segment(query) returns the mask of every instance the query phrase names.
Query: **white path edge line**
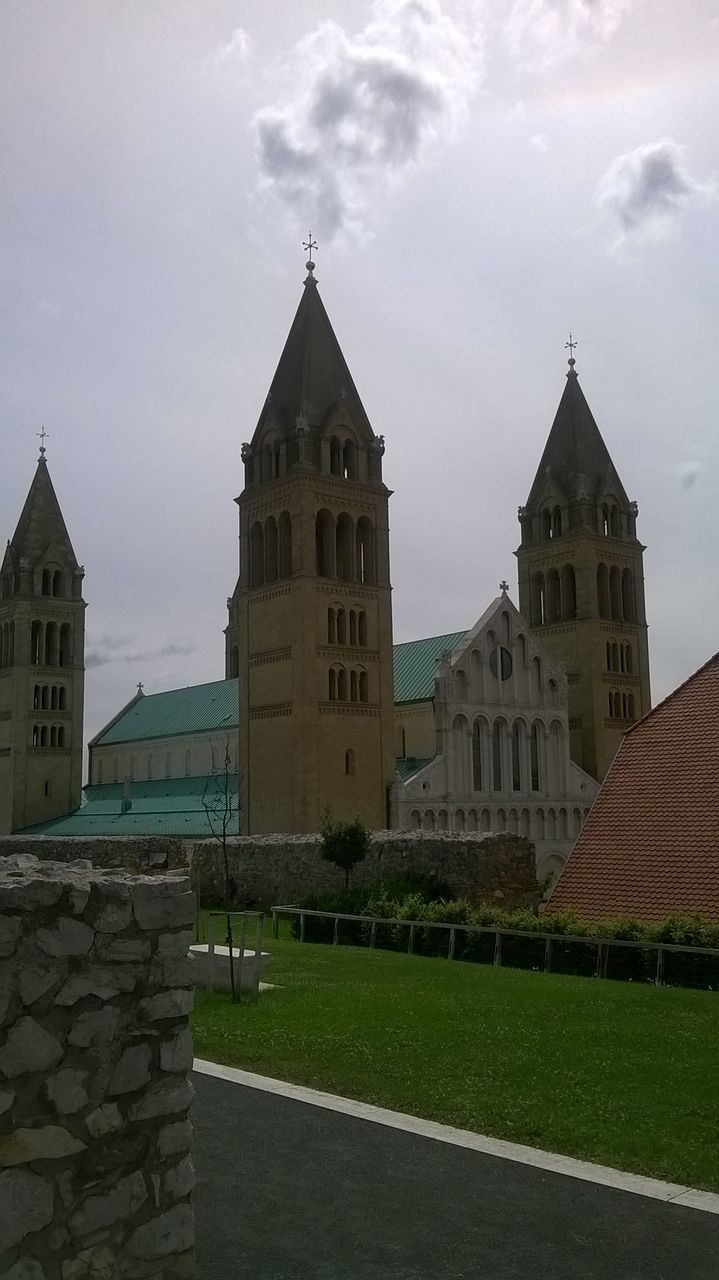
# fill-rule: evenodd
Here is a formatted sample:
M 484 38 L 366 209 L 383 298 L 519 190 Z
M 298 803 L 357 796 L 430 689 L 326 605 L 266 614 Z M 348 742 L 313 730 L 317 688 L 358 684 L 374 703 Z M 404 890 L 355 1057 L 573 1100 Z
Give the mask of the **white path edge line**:
M 719 1194 L 695 1189 L 654 1179 L 464 1130 L 298 1085 L 196 1058 L 193 1065 L 195 1071 L 220 1079 L 417 1135 L 558 1174 L 706 1212 L 719 1214 Z

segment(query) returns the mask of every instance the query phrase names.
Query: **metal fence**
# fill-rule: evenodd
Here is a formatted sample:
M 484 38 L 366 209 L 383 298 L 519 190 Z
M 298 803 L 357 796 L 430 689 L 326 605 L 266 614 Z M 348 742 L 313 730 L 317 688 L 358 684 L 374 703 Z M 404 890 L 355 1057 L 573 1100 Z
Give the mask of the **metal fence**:
M 299 918 L 299 941 L 306 941 L 306 922 L 308 918 L 321 918 L 333 922 L 333 945 L 340 943 L 340 921 L 369 926 L 367 946 L 376 948 L 378 929 L 407 929 L 407 954 L 415 952 L 418 931 L 444 931 L 448 934 L 446 956 L 449 960 L 457 958 L 457 936 L 494 936 L 492 964 L 500 967 L 503 963 L 503 940 L 515 938 L 544 944 L 542 965 L 519 965 L 515 967 L 541 968 L 545 972 L 551 972 L 554 952 L 558 944 L 580 944 L 595 951 L 594 975 L 606 979 L 611 949 L 616 948 L 656 953 L 656 964 L 653 968 L 653 981 L 658 985 L 665 984 L 665 963 L 667 955 L 678 953 L 694 957 L 714 957 L 717 961 L 717 977 L 719 981 L 719 949 L 688 946 L 674 943 L 585 936 L 513 929 L 491 925 L 485 926 L 388 918 L 313 910 L 294 906 L 272 906 L 272 937 L 279 936 L 279 920 L 281 916 Z

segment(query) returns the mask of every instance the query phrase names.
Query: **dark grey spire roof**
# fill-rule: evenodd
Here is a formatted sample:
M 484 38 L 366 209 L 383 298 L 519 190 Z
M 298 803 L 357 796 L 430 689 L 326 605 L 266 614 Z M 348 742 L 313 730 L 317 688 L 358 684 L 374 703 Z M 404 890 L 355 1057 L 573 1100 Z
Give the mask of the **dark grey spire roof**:
M 526 505 L 530 511 L 540 504 L 547 479 L 569 500 L 583 496 L 597 500 L 611 491 L 621 505 L 629 506 L 629 500 L 579 383 L 573 360 L 569 360 L 570 366 L 565 386 Z
M 48 470 L 44 452 L 41 452 L 33 479 L 14 534 L 9 545 L 10 555 L 15 563 L 25 557 L 32 565 L 39 560 L 50 546 L 61 554 L 71 568 L 79 568 L 78 564 Z
M 356 428 L 373 438 L 373 432 L 346 362 L 319 294 L 316 282 L 311 271 L 304 283 L 304 290 L 271 384 L 269 396 L 258 423 L 258 430 L 265 421 L 268 409 L 285 432 L 293 431 L 299 418 L 311 427 L 321 428 L 331 410 L 338 402 L 343 401 Z

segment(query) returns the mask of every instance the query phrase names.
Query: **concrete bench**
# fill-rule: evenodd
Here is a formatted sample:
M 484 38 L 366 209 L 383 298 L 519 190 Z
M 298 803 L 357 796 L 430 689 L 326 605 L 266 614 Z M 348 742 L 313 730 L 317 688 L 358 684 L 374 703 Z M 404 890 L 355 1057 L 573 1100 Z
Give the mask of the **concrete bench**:
M 240 991 L 245 992 L 257 991 L 259 979 L 271 960 L 271 953 L 244 949 L 240 973 L 239 949 L 233 947 L 234 972 L 236 984 L 240 979 Z M 195 986 L 207 989 L 210 985 L 210 961 L 208 944 L 193 944 L 190 948 L 190 954 L 193 958 L 193 978 Z M 212 971 L 212 985 L 214 989 L 231 990 L 228 947 L 215 944 Z

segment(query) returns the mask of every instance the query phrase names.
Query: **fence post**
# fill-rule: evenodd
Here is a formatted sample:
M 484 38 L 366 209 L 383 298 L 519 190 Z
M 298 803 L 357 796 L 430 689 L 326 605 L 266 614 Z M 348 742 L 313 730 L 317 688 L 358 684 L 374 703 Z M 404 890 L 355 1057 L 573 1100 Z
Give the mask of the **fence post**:
M 333 939 L 333 945 L 338 945 L 339 941 L 339 916 L 335 916 L 334 922 Z
M 305 941 L 305 913 L 300 911 L 300 941 L 303 942 Z
M 548 936 L 545 941 L 544 972 L 551 972 L 552 958 L 552 938 Z
M 214 989 L 213 984 L 214 954 L 214 918 L 211 913 L 208 917 L 208 989 L 211 993 Z
M 495 966 L 502 966 L 502 936 L 500 932 L 496 930 L 495 935 L 495 945 L 493 962 Z
M 451 927 L 449 934 L 448 959 L 454 959 L 455 953 L 456 929 Z
M 597 945 L 597 955 L 595 973 L 595 977 L 602 977 L 603 975 L 602 970 L 604 946 L 600 941 Z
M 274 939 L 277 939 L 279 935 L 279 919 L 277 911 L 273 908 L 272 911 L 272 935 Z
M 369 944 L 369 948 L 374 948 L 376 944 L 377 922 L 376 920 L 373 920 L 371 926 Z
M 414 949 L 415 937 L 415 926 L 413 923 L 410 927 L 408 946 L 408 954 L 412 953 Z
M 664 979 L 664 950 L 661 944 L 659 944 L 657 952 L 657 961 L 655 981 L 656 985 L 663 985 Z

